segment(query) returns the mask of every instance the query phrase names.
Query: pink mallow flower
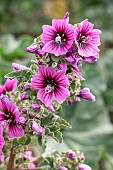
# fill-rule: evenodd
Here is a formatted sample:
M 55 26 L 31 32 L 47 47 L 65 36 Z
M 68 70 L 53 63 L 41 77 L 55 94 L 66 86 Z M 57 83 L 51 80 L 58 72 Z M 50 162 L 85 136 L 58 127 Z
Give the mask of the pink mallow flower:
M 53 100 L 56 99 L 60 104 L 64 102 L 66 99 L 66 98 L 70 96 L 70 92 L 65 88 L 69 86 L 69 82 L 67 77 L 66 76 L 64 71 L 60 70 L 56 72 L 54 68 L 50 67 L 43 66 L 39 66 L 38 74 L 34 75 L 32 79 L 31 86 L 33 89 L 38 90 L 37 98 L 41 100 L 45 105 L 47 107 L 51 106 Z
M 81 164 L 79 168 L 79 170 L 91 170 L 91 166 L 90 168 L 89 166 L 85 164 Z
M 69 17 L 67 12 L 64 18 L 65 19 L 53 19 L 52 22 L 52 26 L 46 25 L 45 24 L 42 28 L 43 30 L 42 37 L 42 41 L 44 45 L 44 47 L 42 49 L 43 51 L 54 54 L 56 56 L 62 55 L 67 53 L 68 49 L 70 48 L 74 40 L 74 27 L 70 24 L 68 24 L 68 21 Z
M 11 80 L 9 79 L 8 78 L 3 86 L 0 86 L 0 96 L 2 94 L 6 94 L 6 92 L 14 92 L 17 86 L 18 80 L 15 78 Z
M 93 27 L 94 25 L 86 19 L 83 21 L 82 21 L 78 28 L 75 31 L 75 42 L 78 48 L 78 53 L 82 56 L 88 57 L 89 56 L 93 56 L 93 55 L 98 53 L 99 51 L 98 47 L 100 44 L 100 39 L 99 34 L 100 36 L 101 32 L 99 29 L 93 29 Z
M 15 72 L 21 70 L 29 69 L 26 67 L 26 66 L 15 63 L 12 63 L 12 67 Z
M 18 109 L 13 102 L 9 99 L 8 98 L 7 96 L 3 95 L 1 95 L 0 98 L 0 123 L 3 128 L 7 128 L 8 129 L 8 133 L 10 137 L 10 138 L 14 139 L 12 138 L 18 138 L 23 136 L 24 135 L 24 131 L 20 125 L 19 127 L 20 113 Z
M 95 100 L 95 96 L 91 93 L 89 88 L 82 88 L 84 89 L 80 90 L 79 97 L 84 98 L 82 99 L 88 100 L 94 102 Z
M 36 132 L 40 135 L 44 135 L 45 133 L 45 129 L 44 128 L 40 126 L 41 125 L 36 122 L 34 120 L 31 124 L 31 129 Z

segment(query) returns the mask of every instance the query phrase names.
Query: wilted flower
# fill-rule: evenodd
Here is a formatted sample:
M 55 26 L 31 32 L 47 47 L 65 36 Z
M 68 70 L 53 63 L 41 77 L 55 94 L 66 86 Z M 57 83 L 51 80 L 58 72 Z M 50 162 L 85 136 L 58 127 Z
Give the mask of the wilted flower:
M 79 96 L 84 99 L 94 102 L 95 100 L 95 96 L 91 93 L 89 88 L 82 88 L 84 89 L 80 90 L 80 92 Z
M 99 59 L 99 54 L 98 53 L 92 56 L 86 57 L 82 57 L 83 60 L 89 63 L 93 63 Z
M 93 29 L 93 27 L 94 25 L 86 19 L 83 21 L 82 21 L 78 28 L 75 31 L 75 42 L 78 48 L 78 53 L 82 56 L 88 57 L 89 56 L 94 56 L 92 55 L 97 54 L 98 51 L 99 53 L 99 50 L 97 46 L 101 45 L 100 44 L 100 39 L 99 34 L 100 36 L 101 32 L 99 29 Z
M 60 103 L 64 102 L 65 101 L 68 96 L 69 98 L 70 93 L 69 92 L 66 88 L 68 85 L 69 87 L 69 82 L 66 76 L 64 71 L 60 70 L 56 72 L 53 67 L 39 66 L 39 74 L 34 75 L 32 79 L 31 86 L 34 89 L 39 90 L 37 96 L 37 98 L 41 100 L 45 105 L 47 107 L 51 106 L 53 99 L 55 99 Z
M 65 16 L 67 17 L 63 17 L 65 18 L 61 20 L 62 19 L 53 19 L 52 22 L 52 26 L 46 25 L 45 25 L 41 28 L 43 29 L 42 38 L 42 42 L 44 43 L 44 47 L 41 49 L 46 52 L 51 53 L 57 56 L 61 55 L 66 54 L 66 53 L 71 46 L 74 40 L 74 27 L 70 24 L 68 24 L 68 19 L 69 17 Z
M 15 72 L 21 70 L 29 69 L 26 67 L 26 66 L 15 63 L 12 63 L 12 67 Z
M 0 108 L 2 111 L 0 113 L 0 122 L 2 127 L 4 128 L 8 128 L 8 133 L 11 139 L 12 138 L 16 138 L 14 137 L 18 138 L 23 136 L 24 135 L 24 131 L 21 126 L 19 126 L 20 113 L 18 109 L 12 101 L 7 99 L 7 97 L 3 96 L 1 97 L 0 98 Z
M 36 132 L 40 135 L 44 135 L 45 133 L 45 129 L 40 126 L 40 124 L 39 124 L 34 121 L 31 123 L 31 129 Z
M 79 168 L 79 170 L 91 170 L 91 167 L 87 166 L 89 165 L 81 164 Z

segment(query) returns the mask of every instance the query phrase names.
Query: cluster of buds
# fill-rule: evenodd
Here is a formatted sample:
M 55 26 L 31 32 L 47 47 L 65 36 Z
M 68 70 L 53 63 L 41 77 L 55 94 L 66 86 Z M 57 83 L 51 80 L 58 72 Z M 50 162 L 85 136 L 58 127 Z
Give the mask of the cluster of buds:
M 44 159 L 42 163 L 40 165 L 41 168 L 43 165 L 44 164 L 48 165 L 47 166 L 52 168 L 56 170 L 76 170 L 74 169 L 79 170 L 91 170 L 91 169 L 88 165 L 84 164 L 85 157 L 84 157 L 83 153 L 82 153 L 78 150 L 71 150 L 69 151 L 64 153 L 64 152 L 60 154 L 59 153 L 55 153 L 51 156 Z M 48 160 L 52 160 L 50 161 L 48 163 Z
M 39 139 L 43 140 L 43 136 L 50 136 L 59 142 L 62 142 L 62 134 L 60 130 L 63 128 L 69 128 L 71 127 L 67 121 L 61 118 L 58 114 L 61 110 L 61 104 L 65 102 L 67 104 L 71 105 L 75 102 L 81 101 L 81 98 L 91 101 L 95 101 L 95 96 L 91 93 L 89 88 L 85 87 L 86 88 L 81 89 L 81 85 L 84 78 L 82 74 L 79 69 L 82 65 L 83 62 L 93 63 L 93 62 L 98 60 L 99 56 L 98 52 L 99 52 L 98 46 L 100 45 L 100 37 L 101 31 L 97 29 L 93 29 L 93 24 L 88 21 L 87 19 L 78 24 L 73 25 L 69 23 L 69 15 L 67 12 L 63 19 L 52 19 L 52 26 L 46 25 L 42 27 L 43 31 L 41 35 L 35 39 L 33 44 L 26 48 L 26 51 L 36 55 L 36 60 L 32 60 L 30 67 L 27 67 L 16 63 L 12 63 L 13 72 L 7 74 L 5 77 L 8 78 L 3 86 L 0 86 L 0 150 L 0 154 L 2 153 L 2 149 L 4 150 L 5 143 L 10 140 L 12 141 L 12 147 L 14 150 L 17 146 L 14 144 L 15 138 L 21 139 L 16 141 L 18 146 L 18 141 L 21 141 L 20 145 L 26 145 L 26 141 L 23 140 L 25 135 L 29 136 L 30 141 L 34 135 Z M 77 166 L 81 170 L 85 170 L 85 165 L 81 163 L 84 159 L 84 156 L 78 153 L 79 152 L 70 151 L 67 157 L 70 167 L 66 166 L 64 159 L 56 158 L 56 162 L 60 162 L 61 163 L 59 170 L 69 169 Z M 4 138 L 4 133 L 7 137 Z

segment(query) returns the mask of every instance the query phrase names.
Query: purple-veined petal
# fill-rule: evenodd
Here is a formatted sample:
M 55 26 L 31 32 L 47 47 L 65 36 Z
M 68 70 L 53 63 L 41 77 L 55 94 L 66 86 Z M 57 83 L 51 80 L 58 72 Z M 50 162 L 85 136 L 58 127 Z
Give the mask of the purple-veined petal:
M 53 92 L 49 93 L 47 93 L 43 90 L 39 90 L 37 96 L 38 99 L 42 101 L 42 104 L 43 102 L 45 106 L 48 107 L 51 105 L 54 98 L 54 96 Z
M 7 79 L 4 85 L 5 88 L 7 92 L 14 92 L 17 86 L 18 80 L 16 78 L 11 80 L 9 79 Z
M 22 127 L 16 125 L 12 126 L 14 125 L 9 125 L 8 128 L 8 133 L 11 139 L 15 138 L 19 138 L 23 136 L 24 135 L 24 131 Z
M 70 92 L 67 90 L 69 89 L 67 89 L 62 86 L 60 86 L 60 88 L 54 92 L 54 95 L 56 99 L 60 104 L 64 102 L 66 99 L 66 98 L 70 96 Z

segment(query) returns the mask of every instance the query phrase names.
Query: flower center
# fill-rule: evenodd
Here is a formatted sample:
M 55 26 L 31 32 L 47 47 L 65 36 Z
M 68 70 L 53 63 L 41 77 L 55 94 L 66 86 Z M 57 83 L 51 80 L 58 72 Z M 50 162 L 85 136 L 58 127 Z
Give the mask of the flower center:
M 48 93 L 52 92 L 54 90 L 54 86 L 53 86 L 50 84 L 48 84 L 45 88 L 45 92 Z
M 48 80 L 46 80 L 45 83 L 45 91 L 46 93 L 50 93 L 54 91 L 55 89 L 56 87 L 57 89 L 57 85 L 56 82 L 52 79 Z
M 91 38 L 90 36 L 85 35 L 85 36 L 80 34 L 78 41 L 78 42 L 81 46 L 85 46 L 86 45 L 90 42 Z
M 1 124 L 3 128 L 6 128 L 8 124 L 9 124 L 7 120 L 4 120 Z
M 55 38 L 55 42 L 58 44 L 64 44 L 66 42 L 66 38 L 65 34 L 57 34 Z

